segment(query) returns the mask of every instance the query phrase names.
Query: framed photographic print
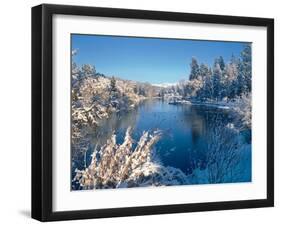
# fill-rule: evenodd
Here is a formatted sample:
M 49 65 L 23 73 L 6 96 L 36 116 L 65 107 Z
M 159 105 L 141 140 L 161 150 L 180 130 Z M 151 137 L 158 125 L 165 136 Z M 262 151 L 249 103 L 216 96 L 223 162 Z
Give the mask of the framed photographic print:
M 274 19 L 194 14 L 167 12 L 42 4 L 32 8 L 32 217 L 41 221 L 127 216 L 245 208 L 274 206 Z

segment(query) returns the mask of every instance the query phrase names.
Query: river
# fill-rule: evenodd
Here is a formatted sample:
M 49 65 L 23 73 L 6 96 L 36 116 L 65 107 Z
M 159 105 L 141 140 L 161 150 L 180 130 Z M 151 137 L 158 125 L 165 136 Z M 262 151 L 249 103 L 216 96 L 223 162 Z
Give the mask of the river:
M 117 143 L 122 143 L 126 131 L 129 126 L 133 128 L 132 135 L 135 141 L 138 141 L 144 131 L 162 130 L 162 134 L 161 138 L 155 146 L 156 155 L 164 166 L 170 166 L 181 169 L 186 174 L 190 174 L 200 161 L 202 169 L 206 161 L 207 155 L 206 151 L 210 146 L 210 142 L 216 143 L 221 141 L 226 143 L 223 147 L 228 148 L 229 144 L 235 143 L 238 139 L 240 144 L 250 146 L 251 141 L 250 136 L 240 133 L 225 134 L 231 129 L 225 129 L 234 124 L 234 120 L 233 115 L 230 110 L 201 105 L 194 105 L 186 104 L 172 105 L 164 101 L 157 99 L 144 100 L 136 109 L 126 112 L 120 112 L 112 114 L 110 118 L 101 121 L 97 131 L 90 128 L 84 128 L 84 133 L 90 143 L 91 148 L 87 151 L 85 159 L 81 158 L 76 160 L 76 164 L 72 164 L 72 172 L 83 165 L 89 165 L 91 158 L 91 153 L 96 144 L 103 145 L 112 134 L 116 133 L 117 139 Z M 249 168 L 241 181 L 247 181 L 251 180 L 250 172 L 251 164 L 251 158 L 247 158 L 243 164 Z M 86 164 L 82 163 L 86 159 Z

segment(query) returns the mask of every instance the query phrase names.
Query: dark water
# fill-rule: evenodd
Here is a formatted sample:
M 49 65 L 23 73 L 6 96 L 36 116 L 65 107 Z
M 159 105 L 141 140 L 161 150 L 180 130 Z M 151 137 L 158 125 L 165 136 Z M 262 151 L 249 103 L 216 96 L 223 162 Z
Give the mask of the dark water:
M 89 149 L 86 154 L 86 158 L 76 159 L 75 163 L 72 167 L 72 169 L 85 167 L 85 159 L 87 166 L 90 162 L 92 149 L 97 145 L 103 145 L 110 136 L 115 132 L 117 136 L 117 143 L 123 143 L 124 135 L 128 127 L 132 127 L 133 131 L 132 135 L 136 143 L 144 131 L 153 131 L 158 129 L 162 131 L 162 137 L 155 146 L 155 150 L 157 151 L 157 155 L 164 166 L 172 166 L 180 169 L 187 174 L 191 173 L 199 159 L 204 163 L 205 154 L 208 144 L 210 136 L 217 132 L 218 128 L 225 128 L 229 123 L 233 123 L 233 117 L 228 110 L 204 106 L 184 105 L 171 105 L 164 101 L 154 99 L 152 100 L 147 100 L 142 103 L 135 109 L 129 112 L 115 113 L 108 119 L 102 121 L 97 131 L 87 128 L 84 129 L 85 136 L 91 144 Z M 243 141 L 246 144 L 251 141 L 245 135 Z M 228 136 L 228 139 L 237 139 L 237 137 Z M 221 130 L 223 134 L 225 130 Z

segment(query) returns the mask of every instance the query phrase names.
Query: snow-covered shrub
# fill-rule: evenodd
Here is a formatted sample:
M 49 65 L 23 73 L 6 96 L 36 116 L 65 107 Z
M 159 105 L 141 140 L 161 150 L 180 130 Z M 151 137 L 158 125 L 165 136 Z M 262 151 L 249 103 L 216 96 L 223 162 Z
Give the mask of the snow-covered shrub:
M 237 115 L 236 116 L 237 121 L 240 121 L 241 126 L 241 130 L 242 129 L 246 128 L 249 129 L 251 128 L 251 123 L 252 113 L 251 115 L 252 109 L 252 97 L 251 93 L 247 93 L 249 94 L 244 94 L 240 97 L 235 99 L 234 106 L 234 110 Z
M 76 170 L 76 175 L 73 181 L 77 181 L 80 185 L 82 189 L 118 188 L 123 187 L 154 186 L 173 185 L 186 183 L 186 175 L 181 170 L 170 167 L 163 167 L 159 162 L 155 161 L 153 154 L 153 145 L 159 140 L 161 135 L 159 131 L 156 131 L 151 134 L 144 132 L 137 144 L 135 148 L 133 148 L 133 140 L 131 136 L 131 130 L 129 127 L 126 132 L 125 138 L 123 144 L 117 144 L 115 135 L 114 134 L 100 150 L 94 150 L 92 157 L 91 164 L 84 170 Z
M 208 133 L 206 142 L 205 153 L 205 159 L 198 161 L 191 175 L 188 175 L 189 180 L 193 183 L 224 183 L 236 181 L 243 181 L 243 177 L 245 168 L 241 167 L 242 158 L 245 156 L 245 144 L 242 144 L 241 139 L 238 131 L 225 126 L 221 124 L 221 126 L 219 120 L 215 124 L 217 125 L 212 128 L 213 132 L 212 133 Z
M 209 137 L 207 149 L 207 163 L 208 175 L 208 179 L 210 183 L 215 183 L 228 182 L 235 181 L 236 172 L 233 172 L 234 166 L 239 163 L 241 156 L 240 149 L 241 151 L 241 146 L 239 143 L 238 136 L 235 131 L 231 130 L 227 128 L 219 128 L 214 128 L 214 133 L 211 133 Z

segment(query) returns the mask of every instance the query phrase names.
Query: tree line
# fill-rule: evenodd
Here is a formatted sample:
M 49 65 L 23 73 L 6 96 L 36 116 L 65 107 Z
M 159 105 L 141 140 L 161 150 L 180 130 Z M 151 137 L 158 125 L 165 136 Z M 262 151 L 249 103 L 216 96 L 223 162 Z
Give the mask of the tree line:
M 215 59 L 212 67 L 209 66 L 203 63 L 200 64 L 194 56 L 191 60 L 190 67 L 191 68 L 190 72 L 189 79 L 180 81 L 177 85 L 165 90 L 161 90 L 159 94 L 160 96 L 164 93 L 176 93 L 187 99 L 193 99 L 203 101 L 212 101 L 229 100 L 241 97 L 244 94 L 248 95 L 251 91 L 252 66 L 251 45 L 247 43 L 244 47 L 239 57 L 232 56 L 229 62 L 227 64 L 222 56 Z

